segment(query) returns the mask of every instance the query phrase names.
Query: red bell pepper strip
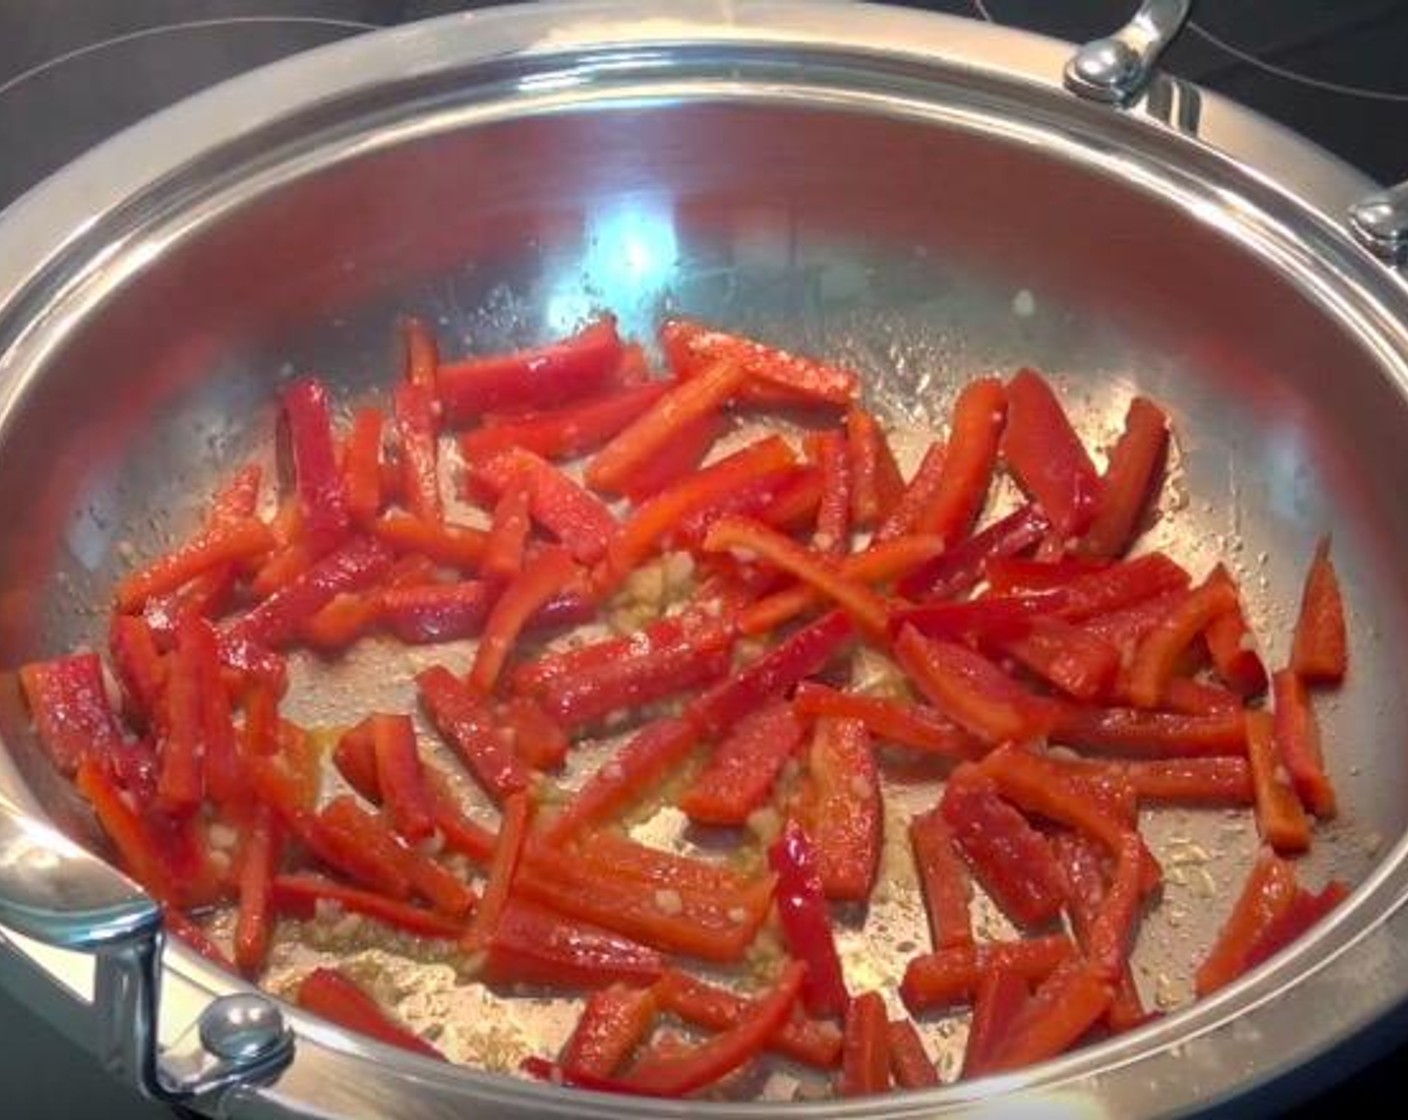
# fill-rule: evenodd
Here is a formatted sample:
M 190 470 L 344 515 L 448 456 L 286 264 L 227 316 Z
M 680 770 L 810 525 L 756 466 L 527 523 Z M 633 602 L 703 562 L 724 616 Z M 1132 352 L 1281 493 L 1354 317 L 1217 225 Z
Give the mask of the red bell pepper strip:
M 413 889 L 393 836 L 385 830 L 350 795 L 335 798 L 313 815 L 306 826 L 297 814 L 289 821 L 298 837 L 320 859 L 342 873 L 374 890 L 399 900 L 409 899 Z
M 619 661 L 652 657 L 660 651 L 707 634 L 716 623 L 703 611 L 690 609 L 679 614 L 660 618 L 625 636 L 608 638 L 544 654 L 535 660 L 518 664 L 510 674 L 513 691 L 527 695 L 542 696 L 578 677 L 591 674 Z
M 295 996 L 298 1006 L 342 1027 L 419 1055 L 442 1061 L 447 1060 L 436 1048 L 390 1018 L 373 999 L 342 973 L 334 969 L 319 967 L 310 972 L 299 984 Z
M 182 911 L 167 905 L 163 905 L 163 928 L 165 933 L 216 966 L 232 972 L 236 970 L 236 965 L 198 922 Z
M 580 578 L 581 571 L 566 550 L 554 548 L 544 550 L 526 564 L 522 573 L 513 579 L 496 600 L 488 616 L 468 679 L 472 687 L 485 694 L 493 690 L 514 643 L 533 615 L 564 588 L 574 586 Z
M 464 685 L 442 666 L 433 666 L 422 671 L 416 678 L 422 704 L 440 735 L 455 749 L 480 785 L 498 803 L 502 804 L 507 797 L 528 787 L 532 774 L 515 753 L 493 720 L 493 713 L 487 702 Z
M 993 1054 L 1009 1032 L 1031 996 L 1029 981 L 1018 972 L 999 969 L 984 974 L 976 990 L 964 1056 L 962 1075 L 966 1079 L 980 1076 L 990 1071 Z
M 377 775 L 377 786 L 382 803 L 388 810 L 397 832 L 407 841 L 413 843 L 429 838 L 435 830 L 430 795 L 425 783 L 414 727 L 409 716 L 375 713 L 367 718 L 365 725 L 372 742 Z
M 1045 980 L 1014 1019 L 1007 1033 L 994 1046 L 988 1066 L 994 1072 L 1018 1068 L 1059 1055 L 1072 1045 L 1106 1014 L 1113 997 L 1113 985 L 1095 969 L 1079 961 L 1073 961 L 1057 970 Z
M 1249 764 L 1245 758 L 1225 757 L 1221 758 L 1197 758 L 1127 763 L 1120 766 L 1120 772 L 1134 789 L 1141 803 L 1158 804 L 1251 805 L 1255 799 Z
M 751 878 L 724 865 L 698 858 L 671 853 L 636 842 L 615 831 L 603 829 L 586 834 L 570 848 L 571 858 L 594 874 L 701 894 L 746 894 L 752 886 Z
M 416 317 L 404 317 L 399 322 L 404 351 L 403 379 L 410 384 L 435 389 L 439 363 L 439 350 L 433 331 L 425 321 Z
M 741 484 L 718 500 L 695 510 L 680 521 L 664 538 L 666 547 L 699 552 L 713 524 L 724 517 L 739 516 L 755 519 L 775 528 L 790 527 L 793 512 L 790 507 L 798 484 L 814 478 L 817 482 L 817 492 L 808 509 L 808 515 L 818 505 L 821 495 L 820 472 L 813 467 L 791 466 L 759 474 Z M 781 509 L 784 503 L 790 508 Z
M 467 580 L 453 583 L 432 583 L 386 589 L 377 596 L 374 604 L 377 622 L 401 641 L 410 644 L 432 644 L 477 636 L 490 609 L 491 589 L 487 582 Z
M 1137 757 L 1164 759 L 1241 755 L 1245 753 L 1247 738 L 1244 722 L 1239 710 L 1205 715 L 1193 715 L 1114 708 L 1104 709 L 1063 703 L 1057 707 L 1057 715 L 1050 734 L 1052 741 L 1083 749 L 1128 754 Z
M 1293 641 L 1290 667 L 1304 680 L 1333 683 L 1341 681 L 1347 672 L 1348 652 L 1343 602 L 1339 582 L 1330 554 L 1330 539 L 1327 535 L 1319 541 L 1307 575 Z
M 939 1086 L 941 1082 L 938 1072 L 912 1020 L 903 1018 L 889 1022 L 887 1030 L 887 1038 L 890 1072 L 896 1086 L 905 1089 L 925 1089 Z
M 255 806 L 245 828 L 238 870 L 239 905 L 233 941 L 235 963 L 246 976 L 253 976 L 261 970 L 266 959 L 273 931 L 272 885 L 282 855 L 282 836 L 280 824 L 269 806 Z
M 1028 981 L 1039 981 L 1076 956 L 1075 946 L 1065 934 L 1034 937 L 1017 941 L 995 941 L 945 949 L 911 958 L 900 986 L 900 995 L 907 1009 L 913 1014 L 971 1000 L 985 976 L 1000 971 L 1019 976 Z
M 1255 804 L 1258 829 L 1264 841 L 1281 854 L 1295 854 L 1308 850 L 1311 839 L 1311 823 L 1283 767 L 1274 737 L 1274 722 L 1271 714 L 1261 711 L 1250 711 L 1245 714 L 1246 748 L 1256 799 Z
M 657 1000 L 653 989 L 638 989 L 619 984 L 591 993 L 561 1056 L 562 1071 L 569 1080 L 585 1076 L 610 1077 L 624 1064 L 653 1026 L 657 1011 Z
M 421 554 L 440 564 L 467 572 L 477 571 L 485 552 L 488 536 L 482 529 L 449 523 L 430 523 L 403 513 L 388 513 L 376 520 L 371 527 L 372 535 L 399 555 Z
M 518 447 L 549 459 L 571 459 L 601 446 L 649 408 L 670 387 L 666 381 L 650 381 L 566 407 L 515 416 L 486 416 L 483 427 L 464 434 L 460 441 L 463 458 L 471 462 L 492 457 L 506 448 Z
M 758 475 L 794 466 L 796 454 L 782 437 L 769 436 L 713 464 L 642 504 L 624 523 L 609 544 L 607 566 L 611 579 L 622 580 L 653 553 L 660 543 L 692 513 L 718 504 Z
M 915 472 L 884 519 L 875 530 L 874 538 L 879 541 L 894 539 L 908 534 L 922 532 L 921 522 L 929 506 L 933 503 L 942 481 L 946 451 L 943 441 L 933 440 Z
M 1264 935 L 1293 904 L 1298 888 L 1293 864 L 1263 849 L 1253 866 L 1234 906 L 1211 949 L 1194 974 L 1195 990 L 1199 996 L 1206 996 L 1234 981 L 1248 969 L 1250 954 Z
M 164 854 L 157 845 L 146 821 L 131 807 L 109 772 L 96 755 L 78 757 L 75 781 L 78 789 L 91 806 L 104 832 L 112 842 L 121 862 L 131 876 L 158 900 L 171 905 L 181 906 L 183 893 L 181 885 L 171 873 Z
M 348 513 L 353 523 L 366 530 L 381 512 L 383 503 L 382 470 L 384 415 L 380 409 L 368 406 L 360 408 L 353 414 L 351 429 L 345 441 L 342 466 Z
M 1058 533 L 1065 538 L 1077 537 L 1089 524 L 1099 502 L 1101 482 L 1086 451 L 1049 384 L 1034 370 L 1024 369 L 1015 374 L 1007 386 L 1008 415 L 1002 441 L 1002 455 L 1022 488 L 1038 503 Z
M 725 429 L 726 421 L 720 412 L 708 412 L 677 428 L 668 442 L 634 466 L 616 488 L 634 503 L 639 504 L 693 474 L 706 458 Z
M 670 320 L 661 327 L 660 336 L 671 369 L 683 380 L 698 377 L 720 362 L 727 361 L 743 369 L 748 379 L 739 396 L 753 402 L 771 404 L 848 406 L 859 396 L 859 378 L 854 371 L 798 355 L 743 337 L 711 329 L 689 320 Z
M 1165 688 L 1163 703 L 1170 711 L 1200 715 L 1234 712 L 1242 708 L 1242 699 L 1236 694 L 1219 686 L 1188 678 L 1173 678 Z
M 821 502 L 823 481 L 819 471 L 809 466 L 793 471 L 789 479 L 778 485 L 774 494 L 757 514 L 757 519 L 774 528 L 799 533 L 814 526 L 815 516 Z
M 337 464 L 328 394 L 322 383 L 313 378 L 304 378 L 284 389 L 280 396 L 282 411 L 288 430 L 304 535 L 314 555 L 319 556 L 338 547 L 346 537 L 350 524 L 345 487 Z
M 193 653 L 199 699 L 199 726 L 197 738 L 203 757 L 205 792 L 214 805 L 225 807 L 237 805 L 246 798 L 247 784 L 238 756 L 237 733 L 233 720 L 230 698 L 225 686 L 217 636 L 210 624 L 198 618 L 182 624 L 175 661 L 178 670 L 181 665 L 181 642 L 189 641 L 194 644 Z
M 511 891 L 524 849 L 532 813 L 532 803 L 524 791 L 509 796 L 504 804 L 498 838 L 481 899 L 463 941 L 464 948 L 472 952 L 484 948 L 491 940 Z
M 279 913 L 301 920 L 311 920 L 319 915 L 319 903 L 331 904 L 345 911 L 371 918 L 393 929 L 428 939 L 458 941 L 464 934 L 463 922 L 428 909 L 390 898 L 376 892 L 349 886 L 315 873 L 278 874 L 272 881 L 270 895 L 272 907 Z
M 1278 754 L 1303 805 L 1318 818 L 1327 819 L 1337 815 L 1337 799 L 1333 785 L 1325 768 L 1319 726 L 1305 685 L 1293 669 L 1281 669 L 1273 677 L 1274 711 L 1274 736 Z
M 726 826 L 742 826 L 752 812 L 767 802 L 783 765 L 795 752 L 802 739 L 803 727 L 786 703 L 777 702 L 744 717 L 710 755 L 709 760 L 678 800 L 679 807 L 696 823 Z
M 1149 632 L 1182 605 L 1190 593 L 1186 589 L 1174 589 L 1121 608 L 1093 616 L 1078 623 L 1083 631 L 1117 648 L 1125 665 L 1132 661 L 1135 649 Z M 1169 700 L 1174 696 L 1174 682 L 1170 681 Z
M 205 749 L 203 695 L 207 682 L 203 667 L 205 661 L 204 636 L 209 633 L 209 623 L 194 617 L 183 621 L 171 661 L 159 741 L 160 767 L 156 791 L 158 809 L 169 815 L 182 816 L 194 813 L 201 803 L 205 790 Z
M 1122 435 L 1110 453 L 1107 467 L 1095 505 L 1092 521 L 1080 543 L 1081 551 L 1090 556 L 1112 558 L 1121 555 L 1134 539 L 1142 516 L 1157 487 L 1159 473 L 1165 460 L 1169 436 L 1169 418 L 1158 405 L 1143 397 L 1135 397 L 1129 405 Z
M 873 736 L 889 743 L 958 760 L 970 759 L 982 753 L 982 745 L 967 733 L 929 707 L 914 703 L 834 690 L 816 682 L 804 681 L 797 688 L 792 701 L 793 709 L 798 715 L 810 717 L 833 717 L 855 719 L 864 724 Z
M 491 525 L 480 570 L 485 579 L 507 582 L 520 573 L 524 565 L 525 548 L 532 526 L 531 512 L 532 496 L 531 479 L 525 476 L 510 484 L 500 495 L 494 508 Z
M 557 770 L 563 765 L 570 745 L 568 734 L 561 724 L 531 697 L 517 695 L 502 702 L 497 707 L 498 718 L 511 738 L 515 752 L 530 767 L 537 770 Z
M 812 545 L 816 552 L 838 556 L 849 552 L 851 511 L 851 476 L 844 433 L 837 430 L 808 433 L 805 442 L 809 454 L 821 473 L 822 495 L 818 510 Z
M 1246 622 L 1237 586 L 1223 564 L 1218 564 L 1208 578 L 1208 583 L 1224 584 L 1232 590 L 1235 606 L 1214 618 L 1205 626 L 1204 637 L 1218 675 L 1235 693 L 1244 698 L 1255 697 L 1266 690 L 1268 677 L 1265 668 L 1252 643 L 1252 635 Z
M 517 895 L 510 897 L 501 912 L 485 954 L 482 978 L 495 985 L 526 984 L 572 989 L 593 989 L 619 982 L 629 984 L 649 984 L 662 974 L 666 965 L 660 953 L 637 942 L 597 926 L 571 920 Z
M 955 947 L 973 946 L 974 942 L 971 925 L 970 904 L 972 889 L 968 871 L 955 846 L 952 834 L 940 811 L 935 809 L 914 816 L 909 823 L 909 835 L 925 903 L 932 946 L 935 951 Z
M 675 969 L 667 969 L 653 989 L 660 1008 L 690 1024 L 714 1031 L 725 1031 L 734 1027 L 748 1014 L 752 1001 L 727 989 L 715 986 Z M 842 1033 L 833 1022 L 801 1018 L 794 1015 L 768 1040 L 767 1047 L 772 1051 L 819 1068 L 832 1068 L 838 1063 L 842 1048 Z
M 250 589 L 255 599 L 262 600 L 277 592 L 311 567 L 314 559 L 311 547 L 301 538 L 287 544 L 281 544 L 259 567 L 250 583 Z M 152 617 L 152 604 L 147 609 L 148 618 Z M 215 613 L 213 610 L 201 613 Z
M 896 587 L 902 596 L 915 600 L 940 600 L 956 597 L 983 580 L 986 567 L 996 558 L 1021 554 L 1036 545 L 1049 527 L 1044 515 L 1033 504 L 1026 504 L 919 567 L 902 579 Z
M 824 718 L 816 720 L 806 758 L 807 780 L 799 810 L 817 849 L 819 872 L 825 894 L 830 899 L 859 901 L 870 897 L 878 871 L 882 834 L 882 809 L 876 762 L 865 725 L 855 720 Z
M 686 760 L 693 751 L 697 738 L 696 730 L 687 722 L 670 718 L 653 721 L 639 732 L 589 778 L 576 795 L 544 830 L 543 839 L 547 845 L 559 845 L 585 828 L 598 824 L 645 793 Z
M 1051 728 L 1055 718 L 1054 705 L 1024 689 L 984 657 L 956 643 L 926 639 L 911 626 L 903 626 L 894 644 L 894 653 L 910 680 L 943 714 L 979 738 L 991 742 L 1039 738 Z
M 1107 561 L 1079 556 L 1063 555 L 1055 560 L 1010 556 L 993 558 L 985 565 L 984 573 L 990 594 L 1002 596 L 1019 595 L 1037 596 L 1054 592 L 1076 579 L 1104 571 L 1109 566 Z
M 473 357 L 454 362 L 440 362 L 436 380 L 439 397 L 449 423 L 461 425 L 487 412 L 520 412 L 560 406 L 563 402 L 593 396 L 608 387 L 621 359 L 623 349 L 614 318 L 607 316 L 562 341 L 492 357 Z
M 18 675 L 39 740 L 59 770 L 71 776 L 85 757 L 100 762 L 122 749 L 123 736 L 107 696 L 100 659 L 93 653 L 80 653 L 22 666 Z
M 734 396 L 749 377 L 746 367 L 729 360 L 722 360 L 692 379 L 678 383 L 599 451 L 586 468 L 585 479 L 594 489 L 620 492 L 631 473 L 669 445 L 680 432 L 706 416 L 717 413 Z
M 1245 968 L 1249 970 L 1256 967 L 1293 943 L 1325 917 L 1348 896 L 1350 890 L 1342 883 L 1332 880 L 1317 894 L 1298 888 L 1288 906 L 1263 929 L 1246 954 Z
M 741 518 L 724 518 L 714 523 L 705 542 L 705 549 L 712 552 L 732 551 L 756 556 L 796 577 L 832 599 L 847 612 L 862 631 L 873 638 L 884 638 L 888 623 L 888 609 L 883 599 L 863 584 L 845 577 L 833 562 L 806 549 L 787 537 L 755 521 Z
M 345 649 L 360 637 L 376 618 L 379 610 L 379 603 L 376 594 L 342 593 L 335 596 L 300 627 L 299 636 L 308 646 L 325 653 L 334 653 Z
M 174 551 L 161 556 L 144 568 L 128 574 L 119 581 L 116 592 L 116 608 L 123 613 L 137 612 L 149 599 L 178 589 L 198 577 L 228 564 L 248 560 L 270 550 L 274 542 L 268 527 L 256 518 L 251 517 L 208 528 Z
M 798 962 L 790 962 L 784 968 L 772 991 L 762 999 L 755 1001 L 736 1025 L 677 1056 L 640 1060 L 624 1077 L 627 1083 L 640 1090 L 661 1096 L 680 1097 L 718 1081 L 761 1053 L 770 1040 L 787 1021 L 797 1000 L 805 969 Z
M 376 583 L 392 565 L 394 555 L 378 539 L 354 538 L 317 561 L 313 566 L 227 626 L 225 635 L 236 641 L 249 641 L 261 646 L 276 647 L 293 639 L 302 625 L 338 594 L 361 590 Z
M 530 508 L 533 519 L 571 551 L 572 555 L 583 563 L 592 564 L 605 555 L 608 543 L 618 528 L 617 521 L 599 499 L 546 460 L 528 451 L 516 447 L 505 450 L 487 461 L 466 464 L 466 476 L 471 488 L 498 499 L 511 485 L 528 485 L 532 495 Z
M 1117 982 L 1128 963 L 1130 947 L 1139 915 L 1139 908 L 1143 893 L 1141 880 L 1146 848 L 1137 832 L 1131 831 L 1125 834 L 1119 848 L 1114 876 L 1098 912 L 1090 926 L 1085 948 L 1088 961 L 1099 977 L 1113 983 Z
M 886 1093 L 891 1087 L 887 1009 L 879 992 L 870 991 L 862 994 L 851 1002 L 846 1012 L 841 1075 L 838 1089 L 841 1097 L 854 1097 Z
M 710 689 L 689 703 L 684 716 L 705 735 L 716 735 L 771 699 L 784 695 L 799 682 L 823 669 L 852 637 L 853 629 L 850 620 L 841 611 L 833 611 L 794 633 L 728 679 Z
M 838 1017 L 845 1014 L 850 1000 L 836 947 L 834 934 L 821 879 L 817 852 L 796 821 L 787 822 L 781 837 L 768 848 L 768 863 L 777 877 L 775 901 L 785 943 L 791 956 L 807 965 L 800 996 L 808 1014 L 817 1017 Z
M 847 445 L 851 478 L 852 520 L 857 527 L 866 528 L 878 525 L 886 518 L 899 500 L 904 488 L 904 481 L 883 430 L 873 415 L 853 405 L 846 414 Z
M 911 531 L 936 534 L 950 546 L 969 535 L 974 521 L 987 498 L 1006 414 L 1006 392 L 997 378 L 982 378 L 966 384 L 955 402 L 949 443 L 943 455 L 937 481 L 914 520 Z
M 1039 617 L 1032 619 L 1026 633 L 1000 643 L 1001 649 L 1031 671 L 1077 699 L 1090 701 L 1107 694 L 1113 686 L 1120 668 L 1120 651 L 1112 645 L 1060 619 Z
M 948 780 L 940 804 L 942 815 L 979 881 L 1005 913 L 1022 926 L 1038 926 L 1055 918 L 1067 899 L 1065 879 L 1046 838 L 1034 829 L 1020 812 L 998 796 L 998 786 L 984 775 L 969 767 L 960 767 Z
M 110 624 L 109 645 L 113 666 L 122 688 L 124 699 L 123 711 L 129 721 L 140 729 L 148 726 L 156 712 L 165 683 L 166 665 L 157 646 L 153 631 L 144 619 L 133 615 L 114 614 Z
M 393 406 L 401 475 L 401 499 L 413 515 L 425 521 L 436 522 L 443 518 L 443 504 L 439 486 L 438 423 L 434 390 L 431 386 L 407 382 L 397 386 L 393 394 Z
M 987 595 L 965 601 L 934 601 L 892 612 L 891 627 L 896 633 L 905 626 L 910 626 L 926 637 L 949 641 L 993 645 L 1021 637 L 1031 632 L 1033 620 L 1048 606 L 1042 598 L 1035 596 L 1008 596 Z

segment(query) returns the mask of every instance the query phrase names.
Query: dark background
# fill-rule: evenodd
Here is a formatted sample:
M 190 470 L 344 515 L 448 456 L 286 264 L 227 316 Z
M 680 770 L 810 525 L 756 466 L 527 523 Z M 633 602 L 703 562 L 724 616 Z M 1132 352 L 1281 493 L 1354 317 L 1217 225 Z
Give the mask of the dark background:
M 371 29 L 485 5 L 451 0 L 0 0 L 0 207 L 100 139 L 191 92 L 258 65 Z M 1170 72 L 1221 92 L 1294 128 L 1384 183 L 1408 178 L 1408 0 L 1198 0 L 1192 22 L 1164 60 Z M 139 1101 L 94 1068 L 91 1060 L 8 996 L 0 995 L 0 1116 L 28 1120 L 88 1117 L 105 1120 L 151 1120 L 171 1114 Z M 1360 1102 L 1378 1102 L 1369 1115 L 1384 1114 L 1399 1096 L 1396 1069 L 1406 1055 L 1394 1048 L 1408 1036 L 1408 1017 L 1397 1015 L 1376 1030 L 1287 1079 L 1270 1093 L 1227 1109 L 1229 1115 L 1321 1116 Z M 1129 0 L 912 0 L 906 5 L 991 21 L 1078 41 L 1100 36 L 1124 22 L 1137 5 Z M 1322 1092 L 1291 1112 L 1286 1104 Z M 1366 1061 L 1377 1062 L 1351 1078 Z

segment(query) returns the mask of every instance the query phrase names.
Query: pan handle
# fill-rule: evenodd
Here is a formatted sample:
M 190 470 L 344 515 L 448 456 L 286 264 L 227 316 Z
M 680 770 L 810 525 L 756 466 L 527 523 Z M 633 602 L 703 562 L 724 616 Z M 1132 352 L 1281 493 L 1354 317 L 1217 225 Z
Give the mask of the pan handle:
M 51 947 L 90 953 L 95 959 L 93 998 L 98 1056 L 104 1067 L 155 1100 L 218 1110 L 218 1099 L 235 1086 L 269 1082 L 293 1059 L 293 1037 L 275 1003 L 255 991 L 220 996 L 203 1009 L 195 1026 L 164 1049 L 159 1046 L 157 1029 L 163 936 L 161 908 L 134 883 L 46 824 L 40 823 L 0 796 L 0 926 Z
M 1067 88 L 1085 99 L 1123 105 L 1136 99 L 1152 78 L 1158 58 L 1178 34 L 1189 17 L 1193 0 L 1146 0 L 1126 25 L 1111 35 L 1082 45 L 1065 65 L 1064 78 Z

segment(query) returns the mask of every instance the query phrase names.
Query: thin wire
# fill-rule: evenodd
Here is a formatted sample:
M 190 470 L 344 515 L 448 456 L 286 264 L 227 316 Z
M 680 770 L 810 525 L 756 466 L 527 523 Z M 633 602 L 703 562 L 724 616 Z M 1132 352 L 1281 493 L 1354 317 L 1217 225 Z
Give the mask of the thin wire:
M 183 22 L 141 29 L 74 49 L 37 64 L 0 84 L 0 96 L 28 80 L 75 59 L 114 46 L 141 39 L 170 33 L 204 29 L 228 25 L 285 23 L 311 25 L 321 25 L 357 31 L 376 30 L 379 25 L 350 20 L 323 17 L 267 16 L 255 15 Z

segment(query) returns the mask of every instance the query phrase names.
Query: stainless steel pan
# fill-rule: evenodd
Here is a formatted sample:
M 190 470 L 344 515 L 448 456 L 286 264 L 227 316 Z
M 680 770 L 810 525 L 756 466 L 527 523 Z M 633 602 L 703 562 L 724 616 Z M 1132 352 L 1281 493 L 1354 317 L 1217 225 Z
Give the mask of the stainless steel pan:
M 610 1101 L 495 1076 L 482 1028 L 496 1021 L 546 1047 L 571 1009 L 481 1001 L 443 967 L 392 962 L 391 975 L 416 978 L 398 1008 L 414 1021 L 454 1006 L 451 1041 L 472 1068 L 443 1068 L 350 1036 L 253 995 L 174 945 L 162 950 L 151 905 L 104 862 L 90 820 L 37 754 L 10 678 L 0 692 L 0 979 L 148 1091 L 215 1113 L 244 1116 L 773 1115 L 938 1115 L 961 1111 L 1097 1117 L 1176 1113 L 1210 1105 L 1278 1077 L 1382 1018 L 1408 990 L 1406 695 L 1399 678 L 1408 643 L 1408 285 L 1391 261 L 1403 252 L 1402 205 L 1389 195 L 1349 213 L 1375 186 L 1310 145 L 1231 104 L 1148 69 L 1187 4 L 1151 2 L 1123 35 L 1073 59 L 1069 46 L 1007 30 L 880 7 L 692 2 L 549 4 L 448 18 L 361 38 L 260 71 L 192 99 L 103 145 L 15 204 L 0 221 L 0 667 L 96 640 L 114 573 L 192 525 L 201 493 L 264 439 L 272 387 L 291 369 L 319 368 L 350 398 L 385 377 L 393 315 L 409 309 L 437 319 L 446 345 L 492 348 L 557 333 L 597 306 L 613 306 L 639 335 L 672 306 L 857 363 L 897 423 L 941 417 L 953 386 L 973 371 L 1036 363 L 1058 378 L 1093 442 L 1107 441 L 1135 388 L 1169 403 L 1183 438 L 1168 544 L 1195 567 L 1232 556 L 1279 658 L 1312 539 L 1331 528 L 1351 608 L 1354 676 L 1324 721 L 1345 814 L 1318 843 L 1307 876 L 1339 874 L 1359 884 L 1350 902 L 1314 936 L 1223 993 L 1133 1034 L 999 1080 L 872 1102 L 791 1104 Z M 1161 920 L 1139 944 L 1141 979 L 1152 998 L 1178 1002 L 1192 960 L 1224 916 L 1254 842 L 1243 817 L 1183 812 L 1151 823 L 1172 874 Z M 303 717 L 323 721 L 407 696 L 370 653 L 328 671 L 299 700 Z M 879 915 L 900 941 L 914 894 L 900 876 Z

